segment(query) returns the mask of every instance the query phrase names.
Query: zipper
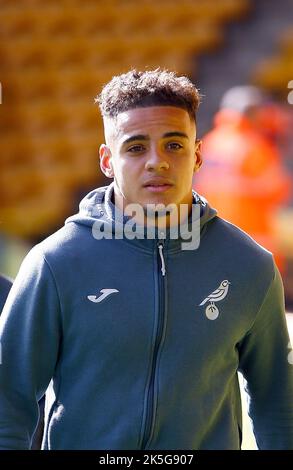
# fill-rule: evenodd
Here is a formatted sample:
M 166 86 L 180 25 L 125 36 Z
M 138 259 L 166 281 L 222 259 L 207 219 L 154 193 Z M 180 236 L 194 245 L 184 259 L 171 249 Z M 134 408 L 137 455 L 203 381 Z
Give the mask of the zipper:
M 161 268 L 162 276 L 165 276 L 166 272 L 165 263 L 163 252 L 163 244 L 161 241 L 158 245 L 159 253 L 161 261 Z
M 152 436 L 155 418 L 154 413 L 154 395 L 155 377 L 157 366 L 157 361 L 162 339 L 164 329 L 165 317 L 165 283 L 166 269 L 163 251 L 164 246 L 164 242 L 160 240 L 157 246 L 159 254 L 158 261 L 158 268 L 160 268 L 161 273 L 158 277 L 159 306 L 158 311 L 158 321 L 155 344 L 153 352 L 151 371 L 148 388 L 147 401 L 147 408 L 144 432 L 142 442 L 142 449 L 145 449 Z

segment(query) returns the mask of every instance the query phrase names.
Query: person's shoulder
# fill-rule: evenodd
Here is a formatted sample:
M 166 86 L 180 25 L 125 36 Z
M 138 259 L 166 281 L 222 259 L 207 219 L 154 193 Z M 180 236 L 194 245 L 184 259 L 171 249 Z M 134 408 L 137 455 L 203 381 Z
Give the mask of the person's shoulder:
M 82 236 L 82 230 L 76 230 L 75 224 L 69 224 L 65 225 L 45 238 L 33 247 L 30 252 L 31 256 L 42 257 L 49 257 L 60 256 L 65 250 L 69 249 L 73 249 L 75 244 L 76 245 L 79 243 Z
M 47 237 L 32 248 L 29 254 L 30 258 L 38 261 L 42 258 L 51 265 L 61 264 L 74 258 L 82 255 L 86 251 L 91 251 L 92 245 L 97 243 L 94 237 L 93 238 L 91 227 L 80 224 L 72 223 L 68 223 Z
M 239 227 L 235 225 L 227 220 L 217 215 L 214 220 L 214 224 L 216 229 L 221 236 L 220 240 L 224 243 L 228 243 L 232 249 L 233 248 L 241 249 L 246 255 L 248 252 L 254 255 L 258 255 L 265 259 L 271 259 L 271 254 L 266 248 L 261 245 L 250 235 Z
M 39 264 L 48 257 L 53 256 L 57 256 L 61 254 L 66 246 L 74 244 L 74 235 L 72 232 L 72 227 L 64 226 L 39 242 L 32 247 L 28 252 L 23 260 L 22 265 L 27 264 L 33 264 L 31 265 Z M 70 224 L 71 226 L 74 224 Z
M 213 227 L 215 242 L 219 248 L 223 253 L 227 253 L 229 257 L 233 257 L 234 261 L 239 264 L 239 267 L 244 267 L 248 264 L 268 273 L 269 275 L 273 275 L 274 269 L 274 261 L 272 253 L 256 241 L 247 233 L 237 226 L 226 220 L 218 216 L 217 215 L 213 221 Z

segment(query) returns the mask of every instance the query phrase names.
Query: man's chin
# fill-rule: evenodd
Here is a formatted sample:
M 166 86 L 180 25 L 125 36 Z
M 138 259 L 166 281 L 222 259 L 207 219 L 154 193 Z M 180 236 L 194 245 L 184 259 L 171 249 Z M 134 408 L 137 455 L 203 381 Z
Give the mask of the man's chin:
M 161 217 L 165 217 L 176 211 L 176 205 L 171 203 L 167 204 L 160 202 L 156 202 L 158 203 L 150 203 L 143 206 L 143 208 L 145 216 L 158 218 Z

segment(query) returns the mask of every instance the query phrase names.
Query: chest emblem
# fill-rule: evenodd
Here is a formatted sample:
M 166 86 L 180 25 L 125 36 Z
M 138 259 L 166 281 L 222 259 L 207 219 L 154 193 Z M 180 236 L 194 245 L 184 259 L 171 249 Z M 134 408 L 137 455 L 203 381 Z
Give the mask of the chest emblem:
M 114 293 L 118 293 L 120 291 L 116 289 L 101 289 L 100 292 L 101 295 L 98 297 L 94 295 L 91 295 L 87 296 L 88 300 L 89 300 L 92 302 L 97 303 L 101 302 L 107 298 L 109 296 Z
M 224 299 L 227 295 L 228 294 L 229 286 L 231 283 L 227 280 L 223 280 L 216 290 L 215 290 L 204 299 L 198 306 L 202 306 L 209 302 L 205 310 L 206 317 L 210 320 L 214 320 L 218 318 L 220 312 L 218 307 L 214 304 Z

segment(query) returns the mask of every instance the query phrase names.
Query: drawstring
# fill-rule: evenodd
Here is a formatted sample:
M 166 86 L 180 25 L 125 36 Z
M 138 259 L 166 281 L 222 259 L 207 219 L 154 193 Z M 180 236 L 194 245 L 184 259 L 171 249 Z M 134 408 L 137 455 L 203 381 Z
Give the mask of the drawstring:
M 164 277 L 166 273 L 165 262 L 163 254 L 163 245 L 161 244 L 159 244 L 158 247 L 161 260 L 161 266 L 162 264 L 161 269 L 162 274 Z

